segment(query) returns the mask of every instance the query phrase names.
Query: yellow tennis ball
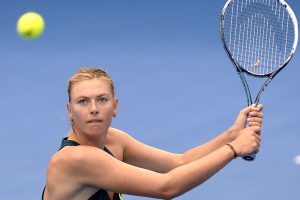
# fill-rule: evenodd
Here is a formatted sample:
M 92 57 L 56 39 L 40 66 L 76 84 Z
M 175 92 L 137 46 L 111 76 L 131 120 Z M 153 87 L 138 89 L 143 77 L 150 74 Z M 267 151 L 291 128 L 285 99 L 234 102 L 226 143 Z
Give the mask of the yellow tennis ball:
M 21 36 L 27 39 L 34 39 L 40 36 L 43 32 L 45 27 L 45 23 L 43 18 L 40 14 L 33 12 L 27 12 L 20 17 L 17 23 L 17 31 L 19 34 Z

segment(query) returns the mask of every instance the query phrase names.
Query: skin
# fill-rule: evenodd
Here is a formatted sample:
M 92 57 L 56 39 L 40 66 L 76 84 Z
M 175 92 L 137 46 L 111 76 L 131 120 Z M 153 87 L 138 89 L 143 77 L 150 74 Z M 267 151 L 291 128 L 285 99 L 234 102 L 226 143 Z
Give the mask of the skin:
M 78 146 L 67 146 L 53 155 L 49 163 L 47 177 L 47 183 L 44 196 L 44 200 L 76 200 L 89 199 L 100 187 L 104 190 L 163 199 L 171 199 L 201 184 L 221 169 L 233 159 L 233 151 L 225 144 L 230 142 L 235 149 L 239 156 L 248 154 L 259 150 L 262 115 L 262 106 L 251 106 L 241 110 L 234 124 L 226 131 L 207 143 L 189 150 L 182 154 L 175 154 L 148 146 L 136 140 L 122 131 L 110 127 L 113 116 L 117 113 L 118 100 L 113 95 L 110 87 L 106 81 L 97 79 L 80 81 L 74 85 L 71 91 L 71 100 L 67 106 L 69 116 L 73 121 L 73 129 L 69 134 L 69 139 L 76 141 L 82 145 Z M 102 150 L 105 145 L 116 157 L 111 156 Z M 248 120 L 250 127 L 244 129 L 248 114 Z M 111 198 L 114 193 L 108 192 Z

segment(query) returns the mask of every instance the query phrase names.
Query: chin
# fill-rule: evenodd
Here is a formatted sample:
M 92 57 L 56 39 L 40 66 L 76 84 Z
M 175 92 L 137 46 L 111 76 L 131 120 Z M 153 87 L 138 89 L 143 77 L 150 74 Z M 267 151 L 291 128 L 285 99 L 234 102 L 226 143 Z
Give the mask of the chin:
M 108 129 L 108 127 L 98 126 L 96 127 L 95 125 L 94 127 L 90 127 L 88 131 L 87 130 L 88 135 L 95 136 L 97 136 L 102 135 L 107 133 Z

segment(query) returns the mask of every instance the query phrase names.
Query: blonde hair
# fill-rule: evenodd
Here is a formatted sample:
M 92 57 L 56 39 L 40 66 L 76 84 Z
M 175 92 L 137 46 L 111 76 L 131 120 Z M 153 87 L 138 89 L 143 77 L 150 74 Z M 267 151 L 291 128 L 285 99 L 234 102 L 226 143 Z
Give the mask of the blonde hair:
M 103 69 L 99 68 L 80 68 L 71 78 L 68 82 L 68 91 L 69 103 L 71 100 L 71 91 L 74 84 L 79 82 L 81 81 L 95 79 L 104 80 L 108 82 L 110 86 L 112 91 L 112 94 L 114 97 L 115 93 L 114 84 L 112 79 Z

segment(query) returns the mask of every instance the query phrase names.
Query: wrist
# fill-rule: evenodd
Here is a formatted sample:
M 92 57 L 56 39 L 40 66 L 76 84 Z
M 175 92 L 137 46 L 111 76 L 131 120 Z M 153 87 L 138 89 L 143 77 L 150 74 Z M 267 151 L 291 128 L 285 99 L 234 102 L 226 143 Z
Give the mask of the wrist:
M 230 148 L 229 149 L 232 151 L 233 155 L 233 158 L 239 157 L 238 156 L 236 149 L 229 143 L 227 143 L 226 146 Z

